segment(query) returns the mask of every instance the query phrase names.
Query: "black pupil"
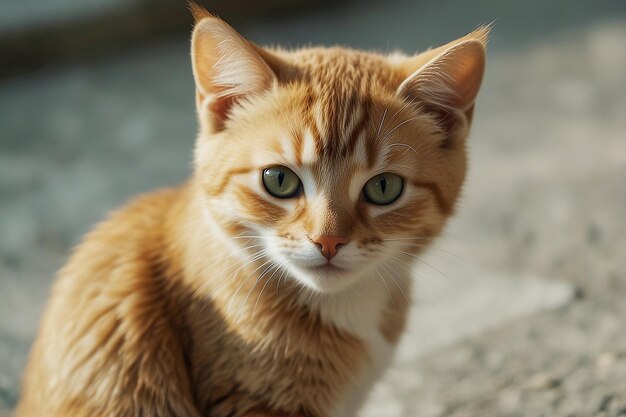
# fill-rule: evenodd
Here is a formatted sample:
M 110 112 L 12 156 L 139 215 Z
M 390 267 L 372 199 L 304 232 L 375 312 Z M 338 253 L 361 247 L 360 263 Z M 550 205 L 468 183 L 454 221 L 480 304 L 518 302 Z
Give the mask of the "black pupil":
M 383 195 L 385 193 L 386 185 L 386 181 L 385 177 L 381 177 L 379 181 Z
M 284 177 L 285 175 L 283 171 L 279 171 L 278 175 L 278 179 L 279 187 L 283 188 L 282 187 L 283 181 L 284 181 Z

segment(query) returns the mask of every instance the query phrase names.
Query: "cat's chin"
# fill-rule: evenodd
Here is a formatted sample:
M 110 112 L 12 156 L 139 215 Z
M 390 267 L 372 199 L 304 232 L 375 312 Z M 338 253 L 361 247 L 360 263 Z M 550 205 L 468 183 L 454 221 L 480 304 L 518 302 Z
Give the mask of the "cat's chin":
M 312 273 L 320 275 L 325 275 L 338 276 L 341 274 L 345 274 L 349 271 L 344 268 L 334 265 L 330 263 L 327 263 L 322 265 L 313 267 L 305 268 Z
M 328 263 L 320 266 L 299 268 L 296 274 L 296 279 L 308 287 L 318 292 L 328 294 L 337 293 L 346 289 L 352 285 L 358 280 L 358 276 L 353 271 Z

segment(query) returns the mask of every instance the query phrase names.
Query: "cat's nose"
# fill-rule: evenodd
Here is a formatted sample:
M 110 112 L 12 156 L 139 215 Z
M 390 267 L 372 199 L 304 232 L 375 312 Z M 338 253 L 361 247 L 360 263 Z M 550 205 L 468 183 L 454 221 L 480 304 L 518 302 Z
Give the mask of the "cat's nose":
M 344 237 L 338 236 L 334 236 L 320 235 L 310 239 L 319 246 L 323 256 L 330 260 L 336 255 L 338 250 L 340 246 L 349 242 L 349 239 Z

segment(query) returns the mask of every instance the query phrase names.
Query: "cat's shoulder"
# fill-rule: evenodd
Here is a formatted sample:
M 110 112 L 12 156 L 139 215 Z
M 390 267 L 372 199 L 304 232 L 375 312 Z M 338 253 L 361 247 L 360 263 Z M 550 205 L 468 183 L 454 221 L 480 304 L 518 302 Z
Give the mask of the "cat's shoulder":
M 167 219 L 186 191 L 182 188 L 163 190 L 140 196 L 112 214 L 84 238 L 58 276 L 48 305 L 42 319 L 40 334 L 31 352 L 31 362 L 25 376 L 25 393 L 20 406 L 20 415 L 49 415 L 128 415 L 132 414 L 155 415 L 152 410 L 140 410 L 134 405 L 138 397 L 144 397 L 138 404 L 150 404 L 150 396 L 155 392 L 168 401 L 167 410 L 184 410 L 173 415 L 196 416 L 180 341 L 186 337 L 180 292 L 173 279 L 171 271 L 165 269 L 165 245 L 164 232 L 167 227 Z M 63 375 L 63 383 L 55 385 L 53 375 Z M 45 405 L 39 398 L 47 398 Z
M 154 268 L 166 255 L 167 233 L 178 206 L 181 206 L 187 194 L 187 184 L 176 188 L 163 189 L 144 194 L 134 198 L 124 206 L 114 211 L 91 231 L 85 235 L 81 242 L 75 248 L 67 264 L 60 272 L 55 292 L 67 291 L 74 292 L 86 291 L 84 287 L 97 287 L 101 288 L 105 285 L 116 285 L 116 277 L 125 282 L 148 280 L 155 273 Z

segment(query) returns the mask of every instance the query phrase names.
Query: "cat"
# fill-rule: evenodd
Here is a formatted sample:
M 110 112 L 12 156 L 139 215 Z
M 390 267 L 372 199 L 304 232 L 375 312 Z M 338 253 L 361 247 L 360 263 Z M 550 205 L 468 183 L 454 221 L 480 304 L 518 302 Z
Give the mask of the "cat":
M 195 5 L 191 53 L 199 126 L 192 177 L 179 187 L 138 197 L 90 232 L 59 273 L 25 372 L 18 417 L 150 416 L 155 417 L 353 417 L 389 363 L 404 328 L 409 303 L 412 260 L 430 244 L 453 214 L 466 172 L 466 141 L 485 66 L 488 26 L 448 44 L 413 56 L 372 53 L 340 47 L 295 49 L 262 48 L 246 40 L 229 25 Z

